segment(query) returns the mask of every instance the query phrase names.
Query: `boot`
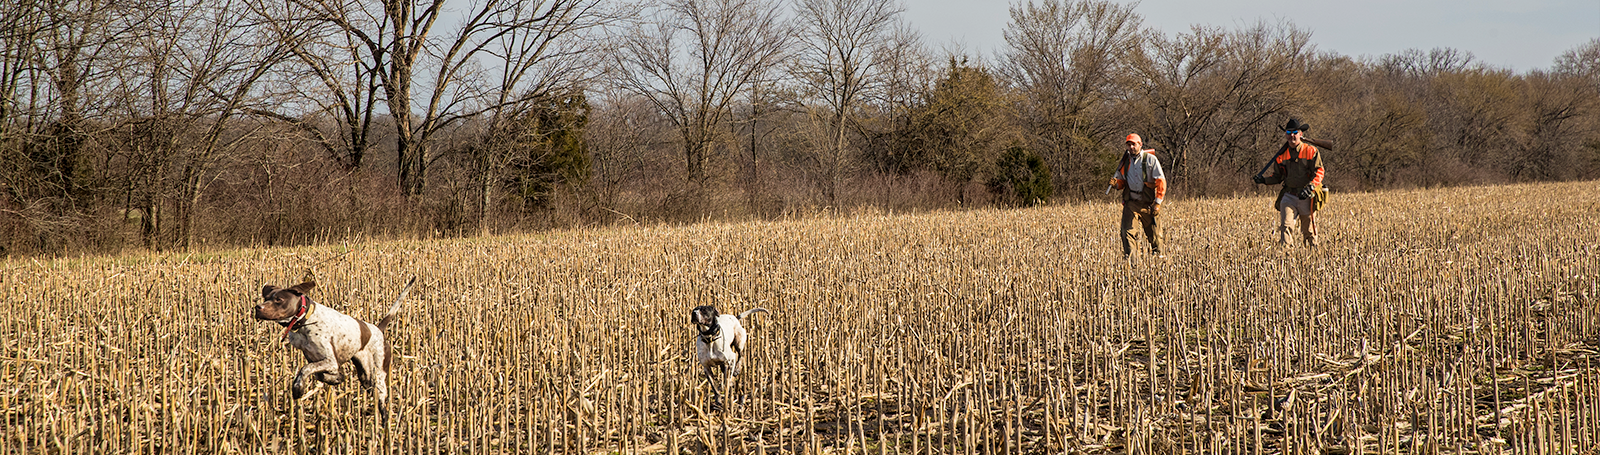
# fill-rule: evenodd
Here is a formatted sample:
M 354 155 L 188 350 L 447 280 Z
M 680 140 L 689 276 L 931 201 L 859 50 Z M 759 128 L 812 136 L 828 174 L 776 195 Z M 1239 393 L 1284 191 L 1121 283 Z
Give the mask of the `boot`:
M 1290 246 L 1289 240 L 1292 230 L 1289 226 L 1284 225 L 1278 227 L 1279 233 L 1279 237 L 1278 241 L 1279 245 L 1285 247 Z
M 1318 247 L 1317 236 L 1314 234 L 1303 235 L 1304 244 L 1310 247 Z

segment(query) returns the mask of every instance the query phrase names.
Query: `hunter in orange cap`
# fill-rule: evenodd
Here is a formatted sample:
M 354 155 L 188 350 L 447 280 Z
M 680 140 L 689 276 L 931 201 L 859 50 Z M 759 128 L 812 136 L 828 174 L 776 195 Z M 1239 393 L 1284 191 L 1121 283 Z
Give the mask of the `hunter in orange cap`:
M 1128 134 L 1125 139 L 1126 150 L 1111 181 L 1111 188 L 1122 190 L 1122 203 L 1121 234 L 1124 259 L 1131 254 L 1133 240 L 1139 234 L 1133 225 L 1135 219 L 1139 220 L 1154 255 L 1162 256 L 1162 232 L 1159 220 L 1160 208 L 1166 192 L 1166 180 L 1160 163 L 1152 149 L 1144 149 L 1142 138 L 1136 134 Z

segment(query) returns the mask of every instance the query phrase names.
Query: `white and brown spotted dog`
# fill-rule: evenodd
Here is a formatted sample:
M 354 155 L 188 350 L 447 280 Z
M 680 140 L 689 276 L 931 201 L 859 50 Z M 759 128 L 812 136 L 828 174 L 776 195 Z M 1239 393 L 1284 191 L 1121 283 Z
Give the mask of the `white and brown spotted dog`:
M 763 308 L 753 308 L 737 315 L 729 314 L 719 314 L 714 306 L 704 305 L 691 309 L 691 320 L 696 329 L 695 348 L 699 362 L 709 379 L 713 379 L 715 370 L 719 368 L 726 370 L 726 380 L 731 381 L 738 371 L 740 364 L 740 358 L 747 345 L 748 334 L 740 322 L 757 312 L 769 312 Z
M 316 284 L 310 281 L 288 288 L 267 285 L 262 288 L 262 303 L 253 308 L 255 319 L 277 322 L 285 328 L 283 339 L 303 352 L 308 364 L 301 368 L 291 384 L 292 395 L 297 400 L 307 393 L 306 377 L 311 376 L 325 384 L 336 385 L 344 381 L 339 367 L 346 362 L 352 363 L 363 386 L 374 392 L 383 416 L 387 417 L 387 392 L 386 377 L 391 365 L 392 351 L 384 331 L 399 312 L 401 303 L 415 280 L 414 276 L 391 307 L 375 325 L 341 313 L 309 298 L 307 294 Z

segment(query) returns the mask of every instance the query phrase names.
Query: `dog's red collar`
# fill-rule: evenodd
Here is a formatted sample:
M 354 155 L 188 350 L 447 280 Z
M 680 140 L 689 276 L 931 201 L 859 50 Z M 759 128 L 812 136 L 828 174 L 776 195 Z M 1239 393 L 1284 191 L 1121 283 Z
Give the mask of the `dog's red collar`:
M 288 334 L 298 327 L 304 327 L 304 318 L 309 312 L 311 308 L 310 301 L 305 295 L 301 295 L 300 301 L 295 315 L 291 317 L 285 325 L 285 330 L 281 336 L 280 341 L 286 340 Z

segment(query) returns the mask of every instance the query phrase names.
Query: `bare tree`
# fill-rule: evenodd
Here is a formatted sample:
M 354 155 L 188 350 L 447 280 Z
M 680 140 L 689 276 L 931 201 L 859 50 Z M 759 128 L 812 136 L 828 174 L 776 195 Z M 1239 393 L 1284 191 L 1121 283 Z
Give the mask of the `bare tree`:
M 313 143 L 325 151 L 330 160 L 350 172 L 359 173 L 375 140 L 374 129 L 382 101 L 380 97 L 384 60 L 364 58 L 369 48 L 349 34 L 335 28 L 310 26 L 307 22 L 293 19 L 311 14 L 297 8 L 296 3 L 265 0 L 250 0 L 247 6 L 293 55 L 297 65 L 285 65 L 277 79 L 281 86 L 275 90 L 289 95 L 294 101 L 286 106 L 297 109 L 258 109 L 253 114 L 283 121 L 306 134 Z
M 556 143 L 571 139 L 580 142 L 587 119 L 588 103 L 581 91 L 600 73 L 594 64 L 603 53 L 597 39 L 577 39 L 583 34 L 618 17 L 629 15 L 637 8 L 624 4 L 616 11 L 600 15 L 597 4 L 591 3 L 583 8 L 565 12 L 578 20 L 546 21 L 535 26 L 507 30 L 495 43 L 493 55 L 504 56 L 505 64 L 496 67 L 490 79 L 499 83 L 490 92 L 486 130 L 480 132 L 480 138 L 504 138 L 506 132 L 518 132 L 520 139 L 487 141 L 468 149 L 475 153 L 470 159 L 478 178 L 480 232 L 487 233 L 490 226 L 496 180 L 503 180 L 508 169 L 563 168 L 556 175 L 541 177 L 548 180 L 565 180 L 576 165 L 572 160 L 583 158 L 581 145 Z M 523 152 L 529 142 L 538 144 L 543 152 L 530 156 Z M 538 11 L 511 11 L 510 18 Z M 542 119 L 530 128 L 528 118 Z M 555 153 L 562 150 L 572 153 Z
M 0 14 L 0 145 L 16 144 L 18 131 L 29 129 L 30 122 L 37 118 L 37 99 L 21 89 L 33 87 L 43 76 L 35 62 L 39 59 L 34 44 L 45 31 L 46 23 L 42 8 L 38 8 L 35 1 L 16 2 L 13 9 L 5 14 Z
M 420 194 L 425 186 L 427 166 L 439 156 L 429 149 L 431 137 L 464 119 L 545 94 L 547 90 L 565 81 L 560 70 L 539 71 L 543 68 L 553 68 L 582 49 L 566 44 L 582 31 L 605 23 L 601 0 L 481 0 L 473 2 L 458 16 L 449 15 L 445 0 L 369 0 L 350 2 L 335 0 L 291 0 L 293 13 L 335 28 L 319 42 L 299 42 L 301 59 L 339 101 L 324 107 L 338 111 L 349 138 L 363 138 L 375 111 L 373 87 L 380 89 L 385 113 L 394 124 L 400 188 L 407 197 Z M 334 49 L 356 65 L 348 72 L 338 69 L 341 60 L 321 60 L 321 49 Z M 442 33 L 435 29 L 443 18 L 449 31 Z M 297 21 L 301 16 L 276 20 Z M 499 68 L 498 78 L 488 73 Z
M 193 244 L 195 234 L 194 223 L 198 206 L 205 188 L 217 174 L 213 169 L 229 149 L 252 136 L 247 127 L 231 122 L 243 111 L 261 109 L 256 86 L 270 70 L 289 55 L 283 42 L 275 42 L 255 28 L 247 26 L 251 22 L 240 0 L 192 0 L 200 15 L 207 16 L 201 21 L 202 27 L 188 32 L 196 41 L 185 47 L 196 51 L 184 55 L 184 74 L 188 75 L 189 85 L 197 86 L 185 94 L 194 97 L 195 109 L 191 110 L 203 128 L 203 135 L 182 164 L 182 197 L 179 201 L 181 247 L 187 249 Z
M 872 172 L 885 176 L 894 175 L 907 152 L 902 149 L 905 143 L 901 135 L 913 112 L 941 76 L 937 67 L 938 61 L 922 43 L 920 34 L 908 24 L 902 23 L 895 27 L 884 46 L 880 47 L 874 57 L 880 66 L 882 89 L 864 93 L 867 99 L 864 105 L 875 112 L 856 120 L 866 139 L 862 152 L 873 167 Z
M 1435 77 L 1441 74 L 1463 71 L 1474 65 L 1475 56 L 1469 52 L 1448 48 L 1437 48 L 1424 52 L 1419 49 L 1409 49 L 1393 54 L 1388 54 L 1379 59 L 1378 67 L 1387 74 L 1397 76 L 1401 75 L 1416 77 Z
M 1102 0 L 1045 0 L 1037 4 L 1031 1 L 1011 7 L 1012 21 L 1004 35 L 1011 48 L 1000 66 L 1000 73 L 1016 83 L 1022 90 L 1026 101 L 1022 118 L 1033 144 L 1052 166 L 1059 184 L 1076 187 L 1081 197 L 1091 182 L 1100 183 L 1093 156 L 1104 151 L 1103 142 L 1127 126 L 1114 124 L 1106 113 L 1106 104 L 1120 93 L 1119 84 L 1127 81 L 1119 74 L 1129 72 L 1128 56 L 1139 52 L 1142 18 L 1133 11 L 1133 5 L 1121 5 Z
M 802 40 L 794 72 L 809 93 L 820 100 L 820 109 L 812 109 L 812 116 L 825 123 L 829 139 L 822 157 L 826 179 L 823 192 L 830 203 L 836 203 L 847 160 L 847 129 L 864 99 L 865 93 L 883 80 L 878 68 L 885 62 L 876 59 L 891 42 L 895 20 L 903 9 L 896 0 L 801 0 L 798 8 Z
M 143 33 L 128 46 L 126 63 L 115 71 L 123 82 L 121 126 L 126 142 L 108 145 L 127 157 L 127 208 L 141 212 L 142 236 L 147 247 L 159 248 L 160 208 L 170 186 L 175 187 L 178 247 L 188 248 L 194 240 L 198 207 L 207 186 L 219 175 L 220 164 L 231 157 L 226 151 L 249 137 L 249 131 L 235 121 L 240 113 L 259 102 L 257 84 L 288 53 L 270 35 L 250 26 L 249 14 L 239 0 L 177 0 L 152 3 Z
M 1333 118 L 1329 124 L 1318 126 L 1317 137 L 1339 137 L 1339 152 L 1324 157 L 1331 169 L 1335 168 L 1367 185 L 1384 185 L 1390 183 L 1397 171 L 1420 161 L 1433 139 L 1433 129 L 1428 127 L 1428 109 L 1421 103 L 1407 95 L 1413 82 L 1410 78 L 1395 77 L 1346 61 L 1331 63 L 1337 67 L 1318 72 L 1327 74 L 1324 81 L 1316 86 L 1318 90 L 1339 94 L 1323 104 L 1324 118 Z
M 633 216 L 623 213 L 627 210 L 619 196 L 630 186 L 639 187 L 662 175 L 669 174 L 665 171 L 672 163 L 669 156 L 649 153 L 648 145 L 668 142 L 673 131 L 661 124 L 665 122 L 656 114 L 655 106 L 639 97 L 628 94 L 598 91 L 599 99 L 589 126 L 585 131 L 587 138 L 593 173 L 587 184 L 589 192 L 600 209 L 622 218 L 637 221 Z
M 1587 88 L 1574 95 L 1587 99 L 1587 103 L 1600 103 L 1600 38 L 1596 38 L 1565 52 L 1556 59 L 1553 71 L 1558 78 L 1573 79 Z M 1581 153 L 1587 156 L 1579 175 L 1583 178 L 1592 178 L 1600 173 L 1600 115 L 1596 115 L 1600 107 L 1592 104 L 1579 121 L 1582 126 L 1578 128 L 1585 136 L 1581 144 L 1570 146 L 1573 153 Z
M 1302 81 L 1313 50 L 1309 42 L 1310 33 L 1285 23 L 1274 26 L 1262 24 L 1231 32 L 1198 26 L 1188 33 L 1169 39 L 1155 34 L 1146 39 L 1145 51 L 1135 57 L 1138 82 L 1133 94 L 1141 101 L 1139 114 L 1150 133 L 1145 139 L 1166 149 L 1177 184 L 1197 183 L 1194 188 L 1203 192 L 1206 182 L 1190 182 L 1198 170 L 1219 171 L 1230 180 L 1264 158 L 1280 143 L 1281 135 L 1262 135 L 1293 114 L 1317 124 L 1317 117 L 1293 112 L 1314 100 Z
M 1592 123 L 1586 120 L 1594 117 L 1600 105 L 1588 80 L 1556 73 L 1534 71 L 1522 76 L 1521 113 L 1528 118 L 1526 140 L 1521 142 L 1518 147 L 1500 151 L 1510 155 L 1507 172 L 1516 180 L 1564 180 L 1582 176 L 1593 164 L 1594 152 L 1584 153 L 1584 140 L 1594 140 Z
M 144 14 L 116 2 L 97 0 L 37 0 L 19 4 L 14 13 L 22 26 L 15 32 L 32 39 L 28 49 L 17 49 L 23 59 L 17 61 L 19 73 L 45 77 L 32 80 L 33 87 L 27 97 L 34 108 L 29 110 L 39 121 L 28 128 L 36 141 L 42 141 L 43 155 L 32 157 L 33 173 L 40 174 L 41 182 L 60 204 L 54 204 L 65 210 L 75 210 L 92 197 L 91 160 L 86 150 L 96 127 L 88 120 L 107 109 L 106 94 L 116 83 L 109 82 L 129 40 L 139 35 Z
M 659 7 L 650 22 L 617 37 L 618 47 L 611 57 L 615 82 L 622 89 L 646 98 L 673 123 L 678 132 L 688 181 L 703 187 L 708 177 L 707 167 L 712 145 L 724 130 L 721 126 L 731 114 L 731 107 L 740 93 L 777 62 L 786 45 L 788 32 L 781 20 L 779 4 L 763 0 L 672 0 Z
M 27 199 L 26 191 L 19 183 L 32 165 L 22 151 L 36 126 L 47 118 L 46 105 L 48 95 L 41 93 L 40 87 L 47 86 L 49 78 L 41 64 L 42 56 L 36 42 L 43 39 L 49 26 L 44 9 L 36 1 L 16 2 L 15 8 L 0 16 L 0 153 L 4 154 L 0 162 L 0 177 L 4 178 L 4 198 L 15 204 Z
M 101 120 L 110 108 L 110 94 L 118 84 L 113 70 L 121 63 L 128 41 L 141 34 L 146 15 L 129 4 L 96 0 L 28 0 L 8 3 L 0 11 L 0 18 L 4 72 L 0 76 L 0 147 L 5 154 L 0 160 L 0 188 L 5 196 L 0 201 L 0 226 L 26 241 L 12 244 L 31 251 L 61 252 L 90 240 L 88 230 L 105 196 L 104 161 L 96 141 L 108 127 Z

